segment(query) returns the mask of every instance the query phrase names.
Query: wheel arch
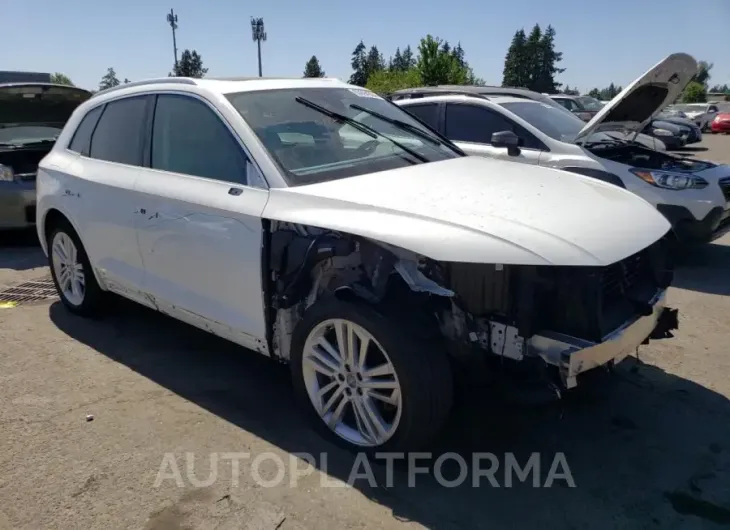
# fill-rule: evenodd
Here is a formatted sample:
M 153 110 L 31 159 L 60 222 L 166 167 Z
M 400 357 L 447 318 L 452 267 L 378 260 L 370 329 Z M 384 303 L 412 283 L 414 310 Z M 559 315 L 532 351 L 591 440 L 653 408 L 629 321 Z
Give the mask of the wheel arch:
M 100 287 L 104 290 L 104 285 L 103 281 L 100 277 L 86 246 L 83 241 L 82 234 L 78 226 L 67 213 L 60 208 L 54 206 L 47 209 L 44 213 L 42 218 L 39 233 L 44 237 L 39 237 L 42 248 L 46 256 L 50 257 L 50 248 L 48 248 L 48 240 L 54 228 L 64 223 L 69 225 L 81 242 L 92 266 L 91 267 L 95 278 Z

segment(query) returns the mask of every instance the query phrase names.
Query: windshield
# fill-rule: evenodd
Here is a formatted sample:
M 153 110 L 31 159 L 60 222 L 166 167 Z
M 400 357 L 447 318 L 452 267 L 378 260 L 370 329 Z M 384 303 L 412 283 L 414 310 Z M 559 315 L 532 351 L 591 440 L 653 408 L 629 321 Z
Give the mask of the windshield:
M 58 126 L 46 125 L 42 126 L 32 125 L 6 125 L 0 126 L 0 144 L 16 144 L 20 145 L 24 144 L 40 142 L 48 140 L 54 141 L 61 132 L 63 125 Z
M 304 185 L 458 157 L 460 153 L 440 139 L 431 131 L 400 108 L 366 90 L 341 87 L 315 88 L 301 88 L 243 92 L 227 95 L 228 99 L 249 125 L 277 163 L 290 186 Z M 371 111 L 381 117 L 366 112 Z
M 553 106 L 533 101 L 507 102 L 499 104 L 529 123 L 548 136 L 554 139 L 567 142 L 572 142 L 585 124 L 582 120 L 571 113 L 557 109 Z
M 597 111 L 603 108 L 603 104 L 596 99 L 589 96 L 580 96 L 576 98 L 578 100 L 585 110 L 590 111 Z

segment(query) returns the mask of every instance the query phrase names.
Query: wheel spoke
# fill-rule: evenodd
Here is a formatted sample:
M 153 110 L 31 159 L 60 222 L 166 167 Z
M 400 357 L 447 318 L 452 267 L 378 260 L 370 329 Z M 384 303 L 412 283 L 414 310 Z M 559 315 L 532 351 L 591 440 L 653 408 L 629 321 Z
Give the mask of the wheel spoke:
M 305 361 L 309 364 L 317 371 L 331 378 L 335 376 L 335 373 L 339 371 L 339 366 L 332 361 L 327 354 L 321 351 L 315 346 L 307 353 L 309 354 L 305 357 Z
M 381 377 L 391 377 L 395 375 L 392 365 L 388 362 L 383 363 L 383 364 L 373 368 L 365 370 L 362 376 L 366 378 Z
M 387 433 L 387 428 L 383 420 L 374 403 L 370 399 L 364 398 L 362 401 L 362 406 L 370 423 L 376 432 L 378 439 L 382 439 Z
M 393 390 L 398 389 L 398 384 L 396 381 L 392 380 L 366 379 L 360 383 L 361 388 L 374 389 Z
M 59 285 L 62 291 L 68 291 L 70 287 L 71 279 L 71 274 L 68 268 L 64 268 L 58 278 Z
M 349 398 L 347 396 L 343 395 L 337 406 L 333 412 L 328 420 L 328 424 L 331 429 L 334 429 L 341 420 L 344 414 L 345 408 L 349 402 Z
M 57 242 L 53 246 L 53 252 L 56 257 L 60 263 L 65 264 L 67 263 L 68 259 L 65 253 L 63 246 Z
M 81 288 L 79 284 L 78 279 L 74 278 L 71 281 L 71 289 L 73 296 L 77 298 L 81 298 L 83 295 Z
M 327 414 L 330 413 L 332 408 L 338 401 L 347 399 L 344 396 L 344 388 L 338 385 L 336 389 L 327 401 L 321 405 L 321 414 L 323 417 Z
M 322 337 L 318 340 L 317 344 L 322 347 L 325 351 L 331 358 L 336 364 L 338 369 L 344 364 L 344 359 L 343 359 L 340 351 L 336 348 L 326 339 L 326 338 Z
M 378 433 L 376 432 L 376 428 L 373 424 L 364 404 L 360 399 L 353 399 L 353 409 L 357 428 L 359 432 L 367 441 L 372 443 L 378 441 Z
M 358 336 L 359 340 L 359 350 L 357 362 L 357 367 L 360 372 L 364 371 L 366 360 L 367 354 L 370 343 L 370 338 L 366 336 L 367 337 Z
M 352 365 L 352 352 L 350 348 L 351 333 L 350 328 L 345 321 L 339 320 L 335 322 L 334 326 L 337 339 L 337 348 L 344 363 Z
M 396 406 L 398 405 L 398 400 L 400 396 L 399 390 L 395 390 L 389 395 L 378 392 L 368 390 L 365 394 L 371 398 L 378 400 L 389 405 Z

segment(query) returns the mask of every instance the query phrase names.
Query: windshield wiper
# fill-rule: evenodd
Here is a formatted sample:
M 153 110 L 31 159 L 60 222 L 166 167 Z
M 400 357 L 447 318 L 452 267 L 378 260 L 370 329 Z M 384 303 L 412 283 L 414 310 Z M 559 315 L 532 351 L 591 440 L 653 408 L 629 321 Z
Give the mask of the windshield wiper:
M 417 127 L 404 121 L 386 116 L 378 112 L 366 108 L 356 104 L 351 104 L 350 107 L 352 108 L 369 114 L 395 126 L 403 130 L 410 132 L 415 135 L 436 145 L 446 145 L 451 148 L 455 147 L 451 143 L 445 140 L 429 134 L 423 131 Z
M 337 121 L 348 124 L 374 139 L 381 137 L 389 141 L 405 152 L 422 162 L 429 162 L 426 157 L 403 145 L 399 142 L 380 132 L 352 118 L 321 106 L 307 99 L 300 97 L 296 97 L 295 101 L 321 113 Z

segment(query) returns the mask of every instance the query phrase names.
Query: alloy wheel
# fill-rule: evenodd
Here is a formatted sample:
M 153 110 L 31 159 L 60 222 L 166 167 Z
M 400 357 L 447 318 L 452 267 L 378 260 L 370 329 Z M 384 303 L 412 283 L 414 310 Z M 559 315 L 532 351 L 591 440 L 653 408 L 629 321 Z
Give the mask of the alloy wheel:
M 86 280 L 83 265 L 80 260 L 79 252 L 74 242 L 70 236 L 64 232 L 58 232 L 54 237 L 51 245 L 52 263 L 60 292 L 67 302 L 75 306 L 79 306 L 83 303 L 86 290 Z
M 304 346 L 302 367 L 304 382 L 311 402 L 320 417 L 332 431 L 345 441 L 362 447 L 377 447 L 388 441 L 398 428 L 403 407 L 401 387 L 393 364 L 386 352 L 368 331 L 356 323 L 342 319 L 329 319 L 318 324 L 309 334 Z

